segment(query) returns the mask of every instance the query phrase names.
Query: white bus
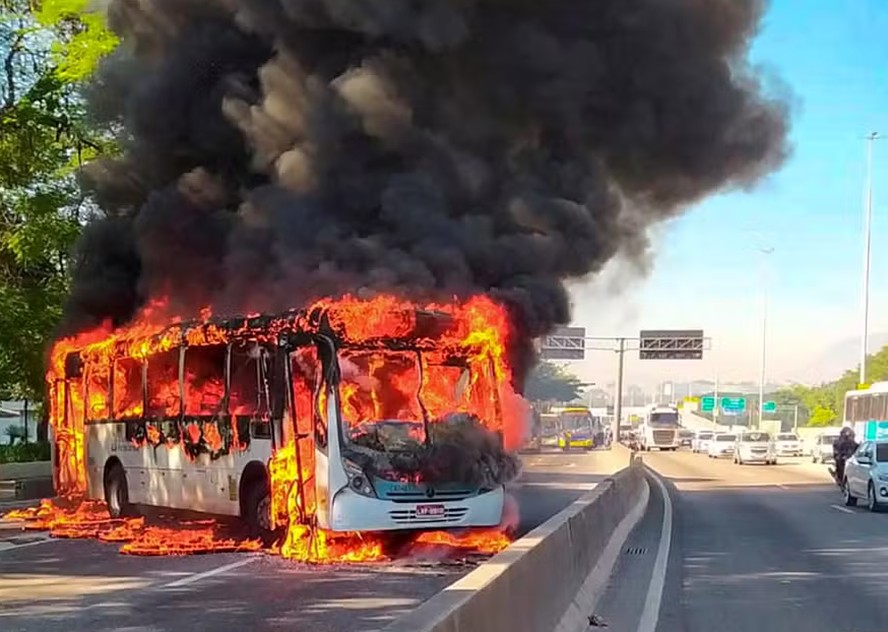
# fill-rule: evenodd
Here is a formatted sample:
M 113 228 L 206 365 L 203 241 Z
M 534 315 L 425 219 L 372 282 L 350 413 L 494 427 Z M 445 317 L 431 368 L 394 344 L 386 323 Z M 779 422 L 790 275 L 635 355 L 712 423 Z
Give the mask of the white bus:
M 639 440 L 643 451 L 649 451 L 654 448 L 662 450 L 677 450 L 680 445 L 680 439 L 679 432 L 680 428 L 678 408 L 673 406 L 653 406 L 647 411 L 644 419 L 639 429 Z
M 498 525 L 503 513 L 505 472 L 491 472 L 491 466 L 467 466 L 461 453 L 430 449 L 459 435 L 504 458 L 502 389 L 509 388 L 499 355 L 497 324 L 474 313 L 470 319 L 459 310 L 447 314 L 408 310 L 377 326 L 371 305 L 363 315 L 360 306 L 339 313 L 334 305 L 303 312 L 178 324 L 145 336 L 138 326 L 82 346 L 67 340 L 56 345 L 50 380 L 57 492 L 106 501 L 112 517 L 129 513 L 138 504 L 242 517 L 255 535 L 270 537 L 276 528 L 294 520 L 341 532 Z
M 845 394 L 843 417 L 843 426 L 853 427 L 858 443 L 867 440 L 888 439 L 888 382 L 877 382 L 864 389 L 849 391 Z

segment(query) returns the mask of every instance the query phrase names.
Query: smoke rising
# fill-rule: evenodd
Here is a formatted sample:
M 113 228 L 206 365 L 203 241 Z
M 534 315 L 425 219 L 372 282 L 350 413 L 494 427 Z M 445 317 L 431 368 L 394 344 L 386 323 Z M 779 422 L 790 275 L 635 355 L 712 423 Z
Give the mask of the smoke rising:
M 94 115 L 122 130 L 123 157 L 91 166 L 85 178 L 108 216 L 89 225 L 77 250 L 73 289 L 66 313 L 66 330 L 79 330 L 109 318 L 121 324 L 149 299 L 164 294 L 177 312 L 188 315 L 207 303 L 220 312 L 286 309 L 314 297 L 363 290 L 388 290 L 418 296 L 487 291 L 508 303 L 522 334 L 516 353 L 526 352 L 528 340 L 569 319 L 569 300 L 562 281 L 596 272 L 618 252 L 644 256 L 647 226 L 678 214 L 689 204 L 717 190 L 750 184 L 780 165 L 786 154 L 787 115 L 783 103 L 769 96 L 745 58 L 765 5 L 760 0 L 111 0 L 108 18 L 124 44 L 102 67 L 89 94 Z

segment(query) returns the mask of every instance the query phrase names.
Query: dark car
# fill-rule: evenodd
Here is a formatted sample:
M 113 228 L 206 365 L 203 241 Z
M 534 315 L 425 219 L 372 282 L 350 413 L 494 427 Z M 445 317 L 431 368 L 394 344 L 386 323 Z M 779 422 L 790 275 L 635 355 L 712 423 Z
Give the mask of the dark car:
M 683 429 L 679 431 L 679 447 L 692 447 L 695 434 L 692 430 Z

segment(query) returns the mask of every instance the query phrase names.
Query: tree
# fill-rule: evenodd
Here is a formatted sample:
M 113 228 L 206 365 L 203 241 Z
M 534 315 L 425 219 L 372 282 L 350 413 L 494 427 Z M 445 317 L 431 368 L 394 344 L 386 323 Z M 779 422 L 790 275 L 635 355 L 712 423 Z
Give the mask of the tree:
M 841 421 L 843 415 L 845 394 L 858 386 L 858 369 L 848 369 L 836 380 L 813 387 L 798 386 L 782 389 L 774 394 L 774 398 L 777 403 L 799 403 L 804 410 L 805 415 L 800 413 L 800 425 L 806 421 L 809 426 L 827 426 Z M 888 344 L 867 358 L 867 373 L 872 381 L 881 381 L 888 380 Z
M 84 163 L 107 149 L 111 135 L 88 125 L 79 82 L 87 77 L 113 41 L 101 22 L 101 14 L 78 14 L 86 8 L 86 0 L 53 0 L 41 4 L 24 0 L 0 0 L 0 205 L 0 392 L 4 397 L 42 400 L 44 393 L 45 353 L 61 315 L 61 307 L 68 288 L 68 256 L 85 220 L 94 210 L 79 188 L 75 173 Z
M 585 384 L 580 379 L 563 368 L 550 362 L 541 361 L 529 375 L 525 385 L 525 398 L 534 401 L 547 401 L 568 402 L 578 399 Z

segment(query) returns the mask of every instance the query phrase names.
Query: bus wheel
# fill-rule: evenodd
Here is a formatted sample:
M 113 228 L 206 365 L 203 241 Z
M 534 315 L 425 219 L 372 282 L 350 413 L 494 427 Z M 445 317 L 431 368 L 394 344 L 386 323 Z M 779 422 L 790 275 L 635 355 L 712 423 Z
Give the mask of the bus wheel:
M 118 518 L 127 516 L 132 514 L 132 507 L 129 501 L 128 492 L 128 485 L 124 468 L 120 463 L 114 463 L 106 473 L 104 481 L 104 493 L 109 513 L 112 518 Z
M 261 539 L 266 546 L 272 544 L 276 538 L 276 533 L 272 530 L 271 509 L 271 499 L 270 488 L 266 480 L 262 479 L 251 484 L 246 493 L 244 508 L 245 512 L 244 519 L 248 528 L 250 537 Z

